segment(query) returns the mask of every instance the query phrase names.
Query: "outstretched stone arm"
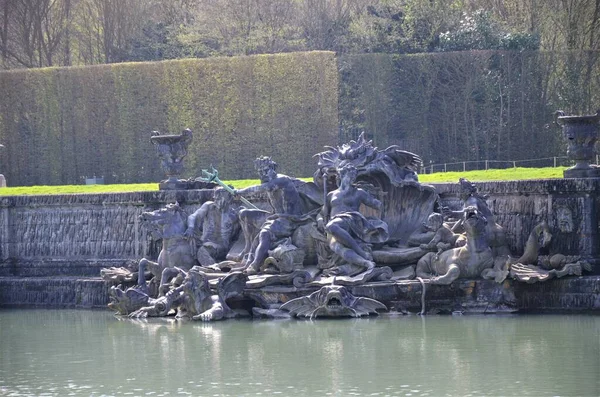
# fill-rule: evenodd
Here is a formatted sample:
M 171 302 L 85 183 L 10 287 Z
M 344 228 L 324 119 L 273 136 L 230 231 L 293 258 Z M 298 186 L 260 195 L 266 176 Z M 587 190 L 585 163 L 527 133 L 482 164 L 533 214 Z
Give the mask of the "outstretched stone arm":
M 283 178 L 277 178 L 261 184 L 252 186 L 239 190 L 235 189 L 234 191 L 236 195 L 243 195 L 256 193 L 265 192 L 276 190 L 285 187 L 283 186 L 289 182 Z
M 451 210 L 450 208 L 446 207 L 441 207 L 441 211 L 444 217 L 449 218 L 453 218 L 458 219 L 462 218 L 462 217 L 464 213 L 464 209 L 456 210 Z
M 259 185 L 252 186 L 242 189 L 234 189 L 234 193 L 237 195 L 244 195 L 263 192 L 268 190 L 266 186 L 266 184 L 261 184 Z
M 206 170 L 202 170 L 202 173 L 206 176 L 210 178 L 205 181 L 210 182 L 215 182 L 218 184 L 231 194 L 237 194 L 235 190 L 220 180 L 218 176 L 218 171 L 212 167 L 212 173 Z M 256 206 L 243 197 L 239 196 L 240 200 L 246 205 L 250 208 L 258 209 Z

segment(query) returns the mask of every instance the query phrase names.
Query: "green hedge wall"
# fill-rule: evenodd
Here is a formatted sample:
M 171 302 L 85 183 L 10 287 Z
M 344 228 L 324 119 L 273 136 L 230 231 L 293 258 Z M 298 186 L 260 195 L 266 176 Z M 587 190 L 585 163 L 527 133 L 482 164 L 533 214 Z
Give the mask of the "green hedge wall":
M 369 54 L 340 57 L 340 124 L 349 136 L 354 131 L 364 129 L 380 147 L 395 143 L 422 156 L 426 164 L 472 160 L 516 160 L 567 155 L 560 129 L 553 122 L 553 113 L 560 108 L 570 114 L 593 114 L 600 106 L 600 52 L 585 51 L 561 53 L 496 51 L 466 51 L 464 52 L 404 55 Z
M 281 172 L 297 176 L 310 176 L 316 166 L 312 155 L 323 150 L 323 145 L 335 145 L 365 130 L 380 148 L 394 143 L 423 156 L 425 164 L 474 160 L 516 160 L 566 155 L 566 148 L 559 128 L 553 124 L 553 113 L 559 108 L 571 114 L 591 114 L 600 106 L 600 51 L 562 52 L 467 51 L 463 52 L 404 55 L 378 54 L 349 55 L 336 58 L 332 52 L 313 52 L 226 58 L 194 59 L 148 63 L 131 63 L 69 68 L 54 68 L 0 72 L 0 142 L 7 147 L 0 152 L 0 172 L 6 175 L 9 185 L 58 184 L 81 184 L 84 177 L 103 176 L 107 182 L 149 182 L 162 180 L 164 176 L 149 138 L 152 130 L 175 133 L 190 127 L 195 135 L 188 155 L 184 177 L 198 176 L 202 168 L 214 165 L 226 179 L 255 177 L 252 160 L 259 155 L 270 155 L 280 163 Z
M 0 154 L 0 170 L 7 178 L 9 185 L 68 184 L 82 183 L 84 177 L 103 176 L 107 182 L 152 182 L 165 178 L 149 138 L 152 130 L 174 133 L 190 127 L 195 134 L 186 161 L 185 177 L 199 176 L 201 169 L 214 164 L 223 179 L 256 177 L 252 160 L 259 155 L 271 155 L 279 164 L 282 172 L 297 176 L 311 176 L 316 164 L 312 156 L 326 145 L 337 144 L 338 129 L 338 76 L 335 55 L 329 51 L 288 54 L 227 58 L 191 59 L 150 63 L 129 63 L 82 67 L 7 71 L 0 74 L 0 140 L 6 147 Z

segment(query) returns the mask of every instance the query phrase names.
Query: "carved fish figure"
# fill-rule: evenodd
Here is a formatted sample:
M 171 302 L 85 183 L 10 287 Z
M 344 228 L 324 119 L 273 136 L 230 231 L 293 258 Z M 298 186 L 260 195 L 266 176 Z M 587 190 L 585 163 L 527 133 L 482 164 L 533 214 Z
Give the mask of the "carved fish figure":
M 377 310 L 387 310 L 387 306 L 376 300 L 363 297 L 356 297 L 349 292 L 344 286 L 336 285 L 324 286 L 319 290 L 307 296 L 294 299 L 282 304 L 281 309 L 289 311 L 291 315 L 298 317 L 306 317 L 312 319 L 318 317 L 360 317 L 372 314 L 377 314 Z

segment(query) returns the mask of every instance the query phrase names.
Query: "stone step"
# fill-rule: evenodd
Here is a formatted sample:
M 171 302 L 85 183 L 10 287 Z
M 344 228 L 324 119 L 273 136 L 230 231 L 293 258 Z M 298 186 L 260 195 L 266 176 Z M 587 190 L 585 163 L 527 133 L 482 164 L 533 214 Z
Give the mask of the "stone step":
M 501 284 L 488 280 L 459 280 L 449 286 L 427 285 L 425 296 L 425 306 L 428 313 L 450 313 L 454 312 L 475 313 L 497 313 L 521 311 L 554 312 L 578 312 L 587 311 L 600 312 L 600 276 L 583 276 L 566 278 L 535 284 L 526 284 L 508 280 Z M 0 306 L 10 307 L 21 306 L 41 306 L 51 308 L 105 308 L 109 301 L 109 288 L 100 277 L 0 277 Z M 364 296 L 379 300 L 391 310 L 403 312 L 420 312 L 422 301 L 422 287 L 419 281 L 412 280 L 393 283 L 375 283 L 352 287 L 348 287 L 355 296 Z M 314 292 L 318 287 L 300 289 L 291 287 L 278 286 L 246 291 L 247 298 L 259 302 L 262 307 L 275 307 L 284 301 Z
M 101 268 L 114 267 L 129 267 L 134 265 L 138 261 L 123 259 L 74 259 L 70 260 L 62 259 L 39 259 L 31 260 L 21 259 L 17 261 L 8 260 L 0 263 L 0 277 L 53 277 L 57 276 L 72 277 L 99 277 Z
M 106 308 L 109 301 L 108 287 L 100 277 L 85 278 L 81 277 L 0 277 L 0 306 L 38 306 L 52 308 Z

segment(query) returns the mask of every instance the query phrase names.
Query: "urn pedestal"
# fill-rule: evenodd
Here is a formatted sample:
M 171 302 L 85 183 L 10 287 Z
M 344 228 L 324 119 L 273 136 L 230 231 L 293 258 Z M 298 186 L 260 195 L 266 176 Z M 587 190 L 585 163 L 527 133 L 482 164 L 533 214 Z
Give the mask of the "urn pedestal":
M 595 146 L 600 128 L 600 110 L 594 115 L 572 116 L 567 116 L 561 111 L 556 111 L 556 121 L 562 128 L 564 137 L 566 138 L 568 144 L 567 153 L 569 159 L 574 160 L 576 165 L 564 171 L 564 178 L 595 178 L 600 177 L 600 167 L 591 164 L 595 159 L 596 151 Z
M 158 131 L 153 131 L 151 138 L 151 142 L 155 145 L 157 154 L 161 162 L 161 166 L 168 179 L 159 182 L 159 190 L 181 190 L 189 188 L 189 181 L 178 179 L 179 175 L 184 171 L 183 159 L 187 154 L 187 149 L 192 140 L 193 135 L 191 129 L 186 129 L 179 135 L 161 135 Z

